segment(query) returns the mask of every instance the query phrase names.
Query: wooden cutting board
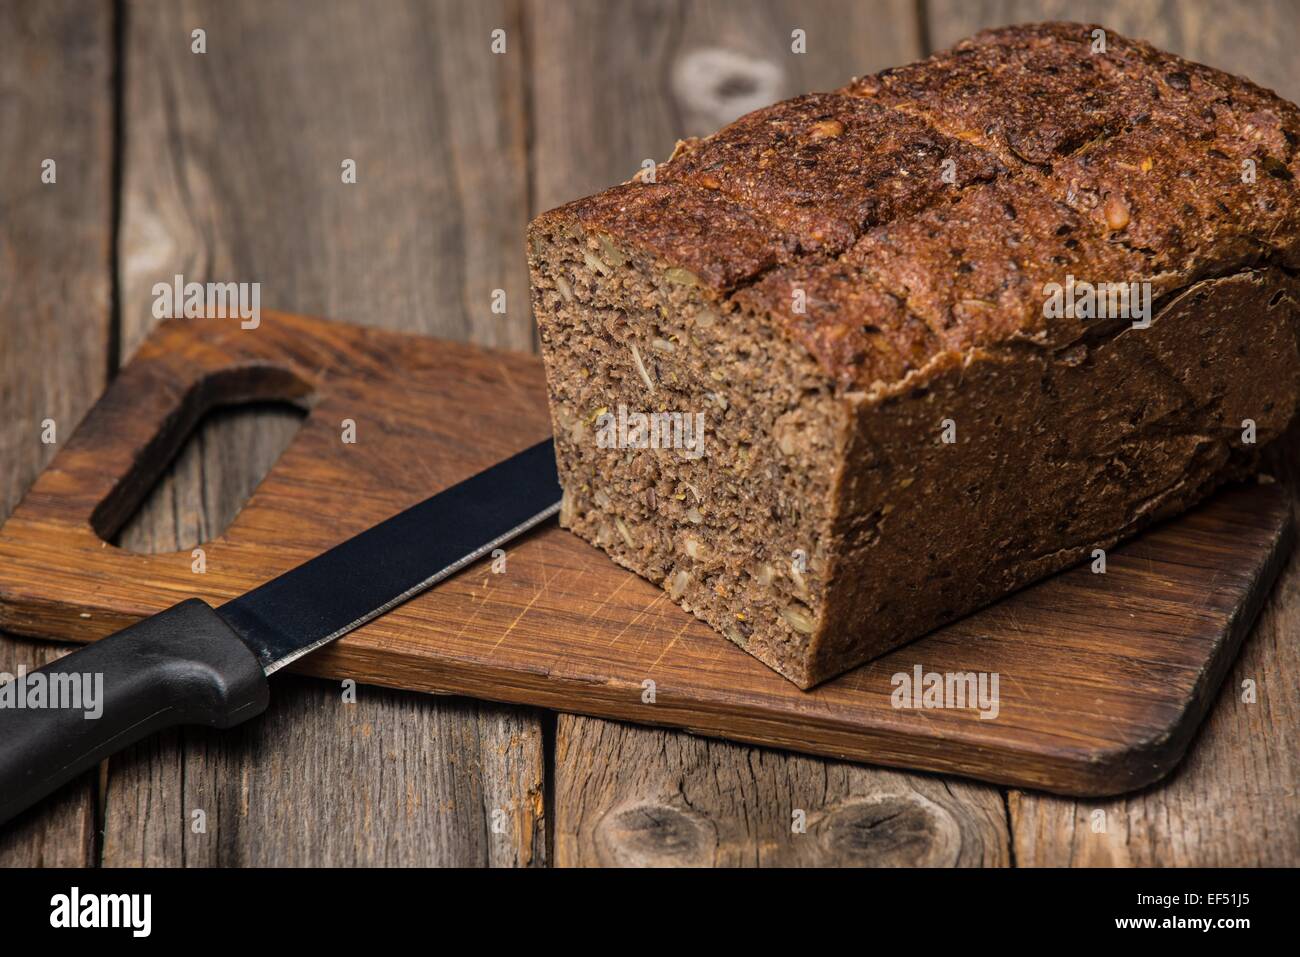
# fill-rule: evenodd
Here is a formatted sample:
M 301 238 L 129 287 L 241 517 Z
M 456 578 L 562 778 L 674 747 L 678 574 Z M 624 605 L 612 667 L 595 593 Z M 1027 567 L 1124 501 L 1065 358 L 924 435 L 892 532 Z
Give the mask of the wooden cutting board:
M 697 733 L 871 763 L 938 771 L 1071 795 L 1116 794 L 1157 780 L 1182 757 L 1292 543 L 1289 505 L 1278 485 L 1228 488 L 1207 504 L 1111 553 L 1105 575 L 1083 567 L 1057 576 L 809 692 L 800 691 L 593 548 L 551 523 L 510 545 L 503 574 L 486 560 L 299 663 L 303 673 L 421 691 L 452 693 L 687 729 Z M 0 628 L 32 636 L 88 642 L 194 594 L 216 605 L 549 434 L 543 378 L 538 358 L 266 312 L 258 329 L 245 331 L 229 320 L 168 320 L 159 326 L 38 480 L 0 533 Z M 205 544 L 206 572 L 198 575 L 190 552 L 139 556 L 108 545 L 202 415 L 216 405 L 266 399 L 290 399 L 311 409 L 302 429 L 221 539 Z M 998 712 L 989 720 L 974 709 L 895 708 L 895 674 L 912 675 L 925 672 L 998 674 Z M 355 445 L 341 441 L 347 419 L 355 421 Z

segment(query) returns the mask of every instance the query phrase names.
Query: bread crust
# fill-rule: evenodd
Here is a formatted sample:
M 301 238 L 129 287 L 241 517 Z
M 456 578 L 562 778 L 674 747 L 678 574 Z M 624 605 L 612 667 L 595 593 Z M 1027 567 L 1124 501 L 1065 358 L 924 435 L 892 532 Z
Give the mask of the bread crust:
M 899 378 L 945 349 L 963 349 L 1037 332 L 1042 317 L 1024 309 L 995 319 L 973 302 L 972 287 L 1024 286 L 1027 272 L 1152 283 L 1165 296 L 1204 278 L 1271 263 L 1300 269 L 1300 110 L 1267 89 L 1107 31 L 1105 54 L 1090 53 L 1095 25 L 1048 23 L 989 30 L 921 62 L 856 80 L 835 93 L 804 95 L 757 111 L 704 139 L 686 142 L 650 183 L 634 181 L 545 213 L 533 229 L 570 221 L 648 253 L 665 269 L 683 269 L 711 297 L 768 311 L 782 333 L 817 358 L 827 377 L 848 391 Z M 873 256 L 906 235 L 915 262 L 894 261 L 897 272 L 931 269 L 935 260 L 967 247 L 950 241 L 945 224 L 963 219 L 978 230 L 980 210 L 998 210 L 1006 195 L 1071 229 L 1071 240 L 1041 255 L 1023 241 L 1026 227 L 997 214 L 984 223 L 981 284 L 962 272 L 933 272 L 919 314 Z M 785 294 L 804 283 L 818 287 L 810 309 L 795 316 Z M 919 352 L 912 318 L 946 330 Z M 1242 182 L 1247 160 L 1254 164 L 1254 182 Z M 861 291 L 887 292 L 899 302 Z

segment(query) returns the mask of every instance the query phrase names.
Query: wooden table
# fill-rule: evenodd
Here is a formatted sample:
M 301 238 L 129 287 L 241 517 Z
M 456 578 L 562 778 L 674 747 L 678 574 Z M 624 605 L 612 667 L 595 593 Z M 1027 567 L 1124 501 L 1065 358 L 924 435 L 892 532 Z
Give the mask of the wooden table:
M 521 234 L 530 215 L 632 175 L 644 158 L 664 158 L 678 135 L 706 133 L 750 107 L 915 58 L 992 23 L 1082 17 L 1251 77 L 1300 101 L 1300 5 L 1288 0 L 1237 3 L 1019 0 L 446 0 L 442 2 L 97 2 L 93 0 L 19 0 L 0 5 L 0 491 L 0 517 L 10 511 L 56 447 L 41 441 L 47 418 L 65 438 L 152 325 L 153 283 L 171 279 L 261 281 L 264 305 L 516 349 L 535 349 Z M 188 729 L 133 748 L 0 833 L 0 865 L 482 864 L 516 866 L 611 864 L 1294 865 L 1300 862 L 1300 681 L 1300 564 L 1290 563 L 1186 762 L 1163 785 L 1119 799 L 1079 802 L 940 777 L 849 765 L 605 721 L 361 687 L 350 704 L 339 686 L 296 677 L 279 680 L 272 712 L 232 735 Z M 221 531 L 294 433 L 297 414 L 276 407 L 225 411 L 203 425 L 120 541 L 137 550 L 190 548 Z M 0 636 L 0 672 L 48 661 L 59 649 Z M 1277 457 L 1294 489 L 1299 438 Z M 43 160 L 55 159 L 56 183 L 41 183 Z M 806 53 L 791 52 L 794 29 L 806 31 Z M 494 290 L 505 290 L 506 314 L 492 311 Z M 356 161 L 356 184 L 341 181 L 347 159 Z M 492 53 L 495 29 L 504 30 L 505 52 Z M 192 52 L 201 28 L 207 52 Z

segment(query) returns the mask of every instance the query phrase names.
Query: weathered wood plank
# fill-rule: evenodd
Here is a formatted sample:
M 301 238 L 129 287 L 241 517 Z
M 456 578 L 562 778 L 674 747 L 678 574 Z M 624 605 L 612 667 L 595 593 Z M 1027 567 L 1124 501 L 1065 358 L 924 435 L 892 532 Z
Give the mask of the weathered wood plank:
M 554 826 L 557 865 L 677 863 L 756 864 L 829 863 L 1005 863 L 1008 854 L 1003 805 L 998 790 L 903 773 L 862 768 L 593 719 L 559 715 L 556 732 Z M 630 177 L 647 157 L 662 162 L 679 136 L 707 134 L 745 111 L 806 90 L 834 88 L 852 76 L 915 58 L 921 52 L 915 8 L 911 2 L 875 3 L 820 2 L 534 3 L 527 7 L 533 75 L 535 213 Z M 807 833 L 792 834 L 794 808 L 806 811 Z M 804 30 L 807 53 L 791 52 L 792 30 Z
M 0 379 L 0 519 L 7 515 L 58 446 L 42 442 L 42 420 L 53 419 L 56 438 L 68 436 L 103 387 L 107 372 L 111 314 L 110 254 L 112 210 L 111 187 L 113 92 L 112 10 L 108 4 L 87 5 L 71 0 L 20 0 L 0 5 L 0 129 L 5 130 L 5 147 L 0 152 Z M 0 831 L 0 866 L 77 866 L 93 862 L 95 775 L 88 775 Z M 19 666 L 38 667 L 59 656 L 60 649 L 0 635 L 0 672 L 15 674 Z M 42 183 L 43 162 L 54 159 L 54 183 Z
M 342 686 L 292 677 L 276 681 L 270 711 L 249 725 L 224 734 L 193 729 L 158 738 L 111 762 L 103 857 L 106 866 L 335 866 L 354 863 L 369 866 L 535 866 L 544 863 L 543 765 L 537 719 L 527 712 L 481 703 L 358 687 L 355 704 L 344 704 Z
M 193 280 L 261 281 L 262 305 L 506 347 L 529 349 L 532 337 L 521 226 L 527 213 L 521 43 L 493 56 L 489 36 L 494 28 L 510 29 L 514 14 L 506 0 L 467 4 L 449 0 L 384 4 L 382 13 L 356 2 L 190 2 L 131 4 L 127 21 L 127 159 L 124 197 L 122 292 L 125 352 L 129 353 L 150 326 L 151 285 L 178 272 Z M 191 30 L 206 29 L 207 54 L 191 53 Z M 494 289 L 507 292 L 507 315 L 491 312 Z M 343 162 L 356 161 L 356 184 L 343 184 Z
M 1296 795 L 1300 790 L 1300 765 L 1293 739 L 1300 722 L 1300 692 L 1293 677 L 1300 668 L 1300 646 L 1293 640 L 1300 626 L 1300 561 L 1288 564 L 1184 765 L 1164 783 L 1126 799 L 1078 802 L 1015 791 L 1009 797 L 1017 863 L 1028 865 L 1252 866 L 1264 864 L 1294 867 L 1300 860 L 1300 828 L 1297 824 Z M 1300 35 L 1300 7 L 1288 0 L 1251 0 L 1226 6 L 1206 0 L 1132 2 L 1125 0 L 931 0 L 929 31 L 936 47 L 945 46 L 983 27 L 1030 20 L 1057 19 L 1096 22 L 1230 72 L 1243 74 L 1293 100 L 1300 100 L 1300 64 L 1294 56 L 1294 39 Z M 1294 429 L 1277 459 L 1296 459 L 1300 436 Z M 1243 702 L 1245 681 L 1255 682 L 1256 703 Z M 1287 468 L 1293 493 L 1300 488 L 1300 469 Z
M 517 15 L 507 2 L 385 4 L 382 15 L 354 3 L 133 3 L 128 13 L 121 293 L 123 353 L 128 355 L 152 325 L 153 284 L 181 273 L 188 281 L 260 281 L 262 302 L 378 325 L 524 349 L 532 343 L 521 239 L 526 210 L 522 54 L 518 41 L 503 55 L 490 53 L 490 32 L 500 26 L 518 38 Z M 105 864 L 538 864 L 544 862 L 542 729 L 534 712 L 362 688 L 351 705 L 336 685 L 289 679 L 275 682 L 272 713 L 230 737 L 190 730 L 143 746 L 110 764 L 103 860 Z M 224 524 L 294 430 L 292 417 L 261 412 L 214 422 L 187 449 L 123 541 L 154 550 L 188 547 Z M 206 53 L 191 52 L 194 29 L 206 30 Z M 495 289 L 506 293 L 506 315 L 491 311 Z M 356 184 L 343 183 L 344 161 L 356 161 Z M 195 833 L 195 811 L 205 811 L 207 833 Z
M 556 865 L 563 866 L 1002 866 L 1010 862 L 1005 807 L 998 789 L 985 785 L 822 760 L 588 718 L 561 716 L 557 744 L 554 792 Z
M 1009 796 L 1017 863 L 1024 866 L 1107 866 L 1188 867 L 1295 866 L 1300 860 L 1300 818 L 1297 814 L 1297 785 L 1300 780 L 1300 759 L 1293 739 L 1300 722 L 1300 690 L 1294 678 L 1298 660 L 1294 638 L 1300 625 L 1300 569 L 1294 559 L 1275 591 L 1184 762 L 1165 782 L 1125 799 L 1076 801 L 1015 791 Z M 1254 684 L 1255 701 L 1246 703 L 1247 682 Z
M 764 0 L 642 0 L 614 4 L 593 0 L 553 3 L 535 0 L 526 6 L 532 70 L 530 85 L 535 123 L 532 167 L 535 184 L 535 213 L 632 177 L 645 159 L 666 160 L 677 137 L 708 134 L 747 111 L 808 90 L 837 88 L 851 78 L 919 55 L 918 20 L 911 0 L 889 0 L 867 4 L 838 0 Z M 802 29 L 807 43 L 804 53 L 792 52 L 792 32 Z

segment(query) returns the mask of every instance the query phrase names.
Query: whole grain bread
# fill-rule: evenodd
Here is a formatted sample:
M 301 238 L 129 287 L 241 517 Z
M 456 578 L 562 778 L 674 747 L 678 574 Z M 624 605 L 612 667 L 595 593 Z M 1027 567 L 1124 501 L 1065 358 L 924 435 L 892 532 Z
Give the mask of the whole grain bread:
M 530 225 L 530 267 L 565 499 L 560 520 L 794 682 L 807 688 L 1045 575 L 1103 551 L 1148 524 L 1186 508 L 1223 481 L 1249 475 L 1263 446 L 1287 428 L 1300 397 L 1300 110 L 1263 88 L 1090 25 L 1049 23 L 990 30 L 926 60 L 758 110 L 707 138 L 685 141 L 649 175 L 545 213 Z M 680 429 L 683 414 L 704 424 L 702 445 Z M 1058 308 L 1101 292 L 1091 308 Z

